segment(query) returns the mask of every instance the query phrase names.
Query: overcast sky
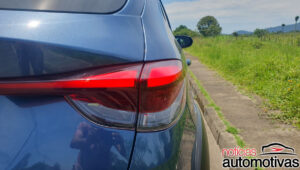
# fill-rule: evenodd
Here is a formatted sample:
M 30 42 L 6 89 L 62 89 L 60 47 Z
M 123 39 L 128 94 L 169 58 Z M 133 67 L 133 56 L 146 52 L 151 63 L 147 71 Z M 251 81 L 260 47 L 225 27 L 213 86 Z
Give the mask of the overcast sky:
M 162 0 L 164 4 L 170 20 L 171 24 L 174 30 L 178 25 L 183 24 L 194 30 L 196 29 L 196 25 L 199 19 L 207 15 L 211 15 L 217 18 L 222 28 L 222 33 L 231 33 L 235 31 L 242 30 L 252 31 L 257 28 L 265 28 L 269 27 L 278 26 L 284 23 L 286 25 L 295 23 L 294 17 L 300 14 L 300 0 Z

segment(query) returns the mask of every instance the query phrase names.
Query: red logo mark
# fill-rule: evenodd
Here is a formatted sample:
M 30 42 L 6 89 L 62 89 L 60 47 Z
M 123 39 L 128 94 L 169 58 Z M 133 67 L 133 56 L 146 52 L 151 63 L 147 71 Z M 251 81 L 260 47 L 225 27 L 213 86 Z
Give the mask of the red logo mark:
M 284 149 L 282 148 L 272 148 L 272 151 L 275 152 L 280 152 Z

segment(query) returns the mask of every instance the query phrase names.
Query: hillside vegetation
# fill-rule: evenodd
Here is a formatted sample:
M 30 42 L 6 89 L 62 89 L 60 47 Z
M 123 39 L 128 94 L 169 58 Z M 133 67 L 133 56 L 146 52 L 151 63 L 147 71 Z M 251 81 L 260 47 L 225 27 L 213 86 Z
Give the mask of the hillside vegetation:
M 271 110 L 280 110 L 279 114 L 273 114 L 273 117 L 295 125 L 300 128 L 300 33 L 288 33 L 284 34 L 272 34 L 261 39 L 254 36 L 240 37 L 227 36 L 205 37 L 194 37 L 194 44 L 189 48 L 185 50 L 195 56 L 199 57 L 200 60 L 207 65 L 216 70 L 224 77 L 248 92 L 257 94 L 266 100 L 266 109 Z

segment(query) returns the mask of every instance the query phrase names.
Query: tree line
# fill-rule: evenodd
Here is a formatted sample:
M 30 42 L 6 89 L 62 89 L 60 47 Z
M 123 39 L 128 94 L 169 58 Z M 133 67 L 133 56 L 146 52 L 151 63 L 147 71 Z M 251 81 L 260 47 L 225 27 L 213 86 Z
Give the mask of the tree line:
M 197 36 L 201 34 L 201 35 L 206 37 L 211 36 L 216 36 L 221 34 L 222 28 L 215 17 L 211 16 L 206 16 L 202 18 L 201 18 L 197 24 L 197 26 L 198 32 L 197 30 L 195 31 L 191 30 L 185 26 L 183 25 L 181 25 L 174 30 L 174 35 L 184 35 L 192 37 Z
M 185 26 L 183 25 L 181 25 L 174 30 L 174 35 L 184 35 L 188 36 L 193 37 L 201 35 L 205 37 L 221 35 L 222 28 L 216 18 L 212 16 L 205 16 L 199 20 L 197 24 L 197 29 L 199 29 L 195 31 L 191 30 Z M 262 39 L 264 36 L 268 34 L 268 31 L 264 29 L 261 29 L 257 28 L 254 32 L 253 34 Z M 299 16 L 296 16 L 295 19 L 295 31 L 297 31 L 297 23 L 299 19 Z M 233 32 L 232 35 L 237 38 L 239 36 L 238 32 Z M 283 24 L 281 25 L 282 29 L 281 32 L 284 32 L 285 24 Z

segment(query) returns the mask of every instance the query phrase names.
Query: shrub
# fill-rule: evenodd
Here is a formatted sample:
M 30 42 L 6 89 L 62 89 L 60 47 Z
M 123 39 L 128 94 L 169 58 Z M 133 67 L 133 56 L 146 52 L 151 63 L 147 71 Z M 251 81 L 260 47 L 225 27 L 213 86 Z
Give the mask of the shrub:
M 261 42 L 255 42 L 251 45 L 256 49 L 261 49 L 263 45 Z
M 194 37 L 199 36 L 199 33 L 196 32 L 191 30 L 184 25 L 180 25 L 180 26 L 176 28 L 173 32 L 173 33 L 175 36 L 180 35 L 188 36 L 190 37 Z

